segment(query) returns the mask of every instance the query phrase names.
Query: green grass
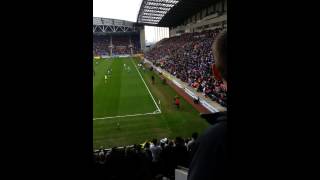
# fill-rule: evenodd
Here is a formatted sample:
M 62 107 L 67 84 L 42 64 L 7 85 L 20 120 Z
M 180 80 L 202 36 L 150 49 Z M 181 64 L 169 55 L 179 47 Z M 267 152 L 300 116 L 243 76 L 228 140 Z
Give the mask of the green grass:
M 183 99 L 181 99 L 181 107 L 178 111 L 173 104 L 173 97 L 178 94 L 169 86 L 162 84 L 158 76 L 151 71 L 138 69 L 140 72 L 156 101 L 160 100 L 160 104 L 161 114 L 152 114 L 141 116 L 112 118 L 106 119 L 98 119 L 93 121 L 93 136 L 94 148 L 98 148 L 101 146 L 108 147 L 128 145 L 137 143 L 141 143 L 152 138 L 165 138 L 163 137 L 174 138 L 177 136 L 186 137 L 190 137 L 192 133 L 196 131 L 200 133 L 208 126 L 207 122 L 199 117 L 199 113 L 189 104 Z M 149 113 L 154 112 L 157 108 L 152 99 L 138 73 L 134 65 L 138 63 L 138 59 L 128 58 L 114 58 L 111 60 L 98 60 L 98 64 L 94 63 L 95 74 L 93 88 L 93 106 L 94 118 L 109 117 L 128 115 Z M 110 78 L 105 82 L 104 77 L 108 68 L 113 70 Z M 156 83 L 151 85 L 151 75 L 155 76 Z M 124 69 L 124 62 L 132 70 L 129 72 Z M 117 122 L 120 122 L 120 129 L 117 128 Z

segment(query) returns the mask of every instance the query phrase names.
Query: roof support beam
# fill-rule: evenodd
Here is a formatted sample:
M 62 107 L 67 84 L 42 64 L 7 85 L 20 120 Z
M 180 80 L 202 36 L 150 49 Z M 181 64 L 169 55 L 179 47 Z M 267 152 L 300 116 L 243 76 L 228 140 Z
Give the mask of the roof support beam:
M 145 20 L 154 20 L 151 22 L 156 23 L 158 23 L 170 10 L 173 7 L 180 1 L 178 0 L 143 0 L 141 4 L 141 5 L 137 19 L 138 24 L 139 23 L 143 23 L 148 22 Z

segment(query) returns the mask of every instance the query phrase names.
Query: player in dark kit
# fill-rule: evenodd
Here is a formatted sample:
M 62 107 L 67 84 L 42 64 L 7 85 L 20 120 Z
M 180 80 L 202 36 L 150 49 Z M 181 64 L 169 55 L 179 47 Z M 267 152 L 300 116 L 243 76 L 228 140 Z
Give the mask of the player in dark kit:
M 152 74 L 151 80 L 152 78 L 152 84 L 156 83 L 155 82 L 155 78 Z

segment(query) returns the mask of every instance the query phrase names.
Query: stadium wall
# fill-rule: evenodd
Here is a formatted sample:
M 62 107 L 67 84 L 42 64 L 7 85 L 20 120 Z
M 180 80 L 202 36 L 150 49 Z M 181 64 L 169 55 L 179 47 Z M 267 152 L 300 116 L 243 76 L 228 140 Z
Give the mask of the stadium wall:
M 179 26 L 174 29 L 170 30 L 170 37 L 182 34 L 183 33 L 196 32 L 200 32 L 204 30 L 214 29 L 222 27 L 227 27 L 227 15 L 226 13 L 222 15 L 218 16 L 217 12 L 216 14 L 211 15 L 198 22 L 194 24 L 193 23 Z
M 181 167 L 177 167 L 179 168 L 175 169 L 175 180 L 187 180 L 188 174 L 188 169 Z
M 219 1 L 211 6 L 204 9 L 192 15 L 182 23 L 170 28 L 170 37 L 179 35 L 184 33 L 195 32 L 199 32 L 205 30 L 213 29 L 223 27 L 221 28 L 227 27 L 227 0 L 221 0 L 223 1 Z

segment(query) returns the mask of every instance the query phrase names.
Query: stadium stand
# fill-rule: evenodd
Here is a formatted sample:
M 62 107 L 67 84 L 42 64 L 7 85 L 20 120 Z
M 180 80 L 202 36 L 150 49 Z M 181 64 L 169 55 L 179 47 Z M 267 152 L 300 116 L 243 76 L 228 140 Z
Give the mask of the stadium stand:
M 198 92 L 203 92 L 208 97 L 226 107 L 227 103 L 227 98 L 225 89 L 222 81 L 216 80 L 211 76 L 212 72 L 211 68 L 214 61 L 211 48 L 215 37 L 223 28 L 216 28 L 218 29 L 192 33 L 188 33 L 162 40 L 155 45 L 150 51 L 145 54 L 145 57 L 156 65 L 159 66 L 178 78 L 185 82 L 190 86 L 197 89 Z
M 139 29 L 142 27 L 135 23 L 127 21 L 114 19 L 105 18 L 93 17 L 93 56 L 109 56 L 128 55 L 135 54 L 140 51 L 140 36 Z
M 155 139 L 138 145 L 138 144 L 122 147 L 116 147 L 109 149 L 104 149 L 102 147 L 94 152 L 94 161 L 97 168 L 103 170 L 106 178 L 115 179 L 151 179 L 152 177 L 156 177 L 160 178 L 165 177 L 172 179 L 174 179 L 175 173 L 175 169 L 180 166 L 184 167 L 188 167 L 189 163 L 191 159 L 191 150 L 187 150 L 188 143 L 192 140 L 189 138 L 184 139 L 180 137 L 176 137 L 173 141 L 166 138 L 161 139 L 159 142 Z M 154 153 L 154 149 L 157 149 L 157 153 Z M 128 173 L 121 173 L 126 172 Z
M 131 47 L 132 49 L 132 53 L 135 54 L 139 51 L 140 47 L 139 46 L 139 38 L 137 35 L 133 35 L 124 34 L 120 35 L 94 35 L 93 38 L 93 52 L 94 56 L 110 56 L 111 54 L 111 50 L 110 46 L 113 47 L 112 50 L 112 55 L 127 55 L 131 54 Z
M 143 0 L 139 12 L 137 20 L 137 24 L 141 25 L 156 25 L 164 27 L 170 27 L 170 38 L 163 39 L 157 43 L 148 51 L 144 53 L 144 57 L 150 61 L 155 65 L 162 68 L 205 95 L 209 98 L 225 107 L 227 106 L 227 96 L 226 89 L 222 81 L 212 77 L 212 66 L 215 62 L 212 52 L 212 45 L 215 38 L 219 32 L 226 28 L 226 0 L 219 0 L 215 1 L 209 0 L 173 0 L 166 3 L 156 0 Z M 173 141 L 172 139 L 164 138 L 159 141 L 154 139 L 144 143 L 108 149 L 101 148 L 94 151 L 93 161 L 95 166 L 104 175 L 104 179 L 158 179 L 165 177 L 169 179 L 187 179 L 188 169 L 182 167 L 189 167 L 191 161 L 193 157 L 195 142 L 197 142 L 197 135 L 193 134 L 192 138 L 186 138 L 176 137 Z M 131 48 L 133 53 L 136 53 L 143 49 L 142 41 L 138 35 L 129 36 L 126 34 L 112 34 L 110 33 L 102 36 L 94 35 L 93 44 L 93 51 L 94 55 L 115 55 L 130 54 Z M 116 20 L 98 18 L 94 18 L 94 32 L 112 29 Z M 130 25 L 134 30 L 136 24 Z M 156 10 L 160 8 L 164 9 L 162 11 Z
M 110 38 L 109 36 L 95 35 L 93 37 L 93 52 L 94 56 L 101 56 L 105 55 L 108 56 L 110 52 L 109 49 L 110 42 Z

